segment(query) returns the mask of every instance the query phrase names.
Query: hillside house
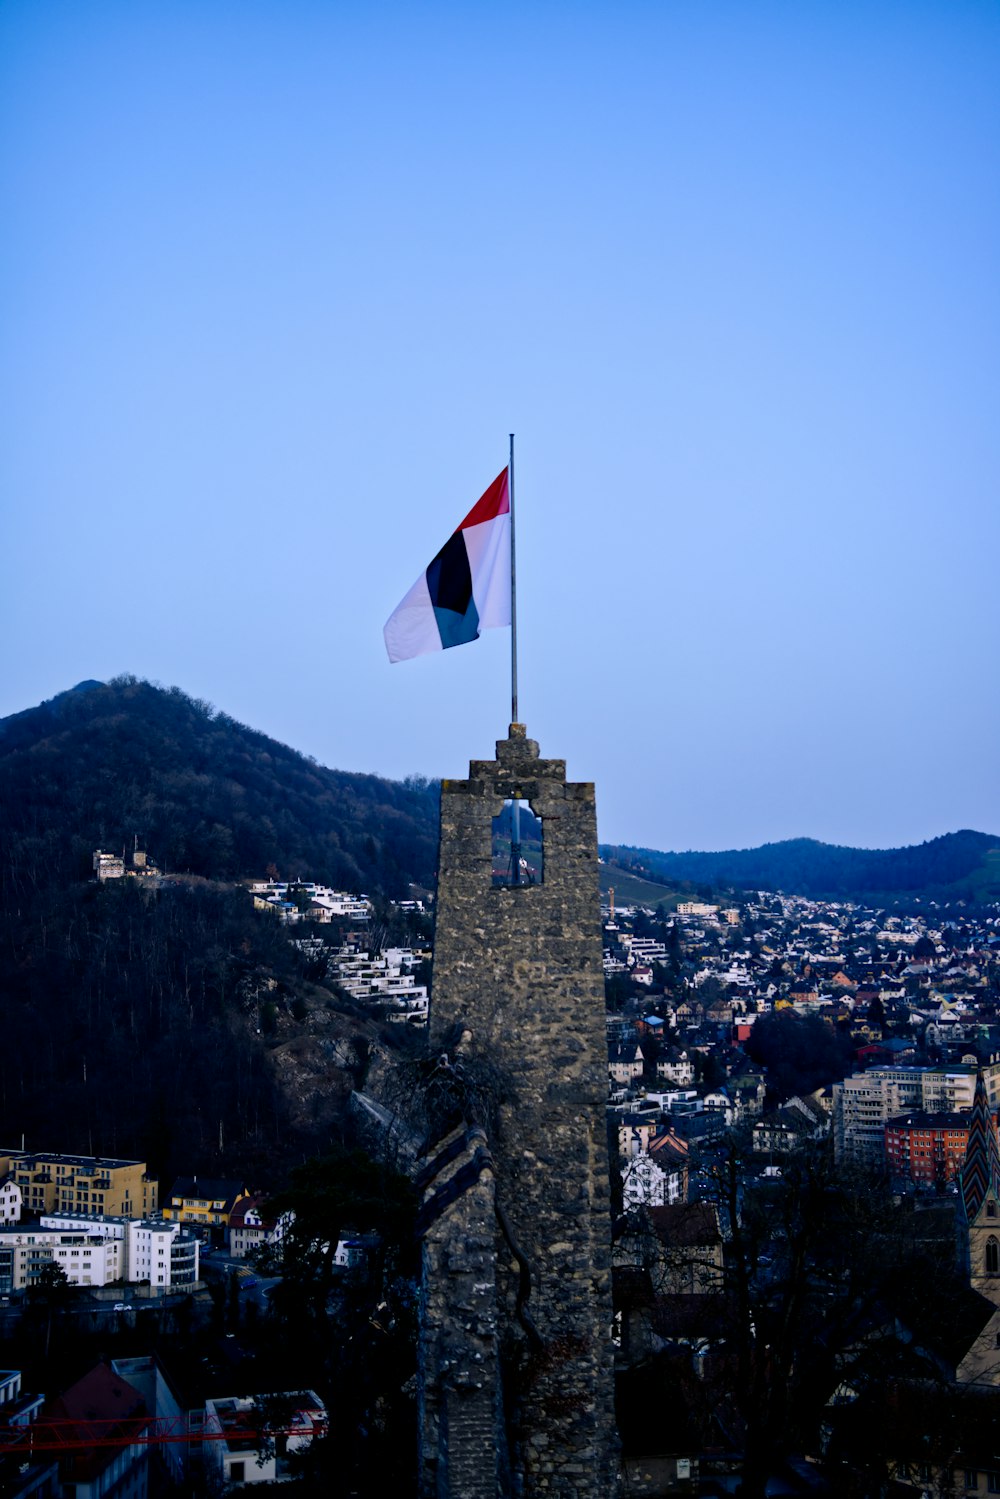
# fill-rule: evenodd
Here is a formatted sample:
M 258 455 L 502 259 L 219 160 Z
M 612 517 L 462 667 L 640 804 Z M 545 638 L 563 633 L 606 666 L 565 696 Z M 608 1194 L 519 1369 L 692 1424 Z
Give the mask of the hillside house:
M 640 1046 L 636 1043 L 611 1048 L 609 1052 L 609 1073 L 611 1084 L 619 1086 L 627 1086 L 639 1080 L 643 1076 L 644 1060 Z
M 307 1390 L 263 1395 L 252 1398 L 234 1396 L 207 1400 L 205 1404 L 204 1430 L 218 1435 L 203 1444 L 206 1462 L 215 1484 L 225 1490 L 257 1483 L 272 1485 L 291 1478 L 289 1456 L 303 1452 L 315 1438 L 326 1434 L 328 1423 L 326 1407 L 315 1392 Z M 280 1431 L 265 1448 L 259 1433 L 265 1422 L 273 1423 Z
M 22 1193 L 13 1176 L 9 1174 L 0 1183 L 0 1226 L 18 1223 L 21 1217 L 22 1201 Z
M 276 1247 L 280 1245 L 285 1233 L 294 1221 L 294 1211 L 288 1211 L 276 1217 L 266 1215 L 264 1210 L 265 1198 L 262 1194 L 239 1199 L 231 1213 L 229 1225 L 229 1251 L 232 1259 L 243 1259 L 261 1247 Z
M 670 1179 L 666 1171 L 648 1154 L 640 1153 L 627 1158 L 622 1169 L 623 1201 L 625 1211 L 642 1206 L 649 1207 L 662 1206 L 669 1202 L 681 1200 L 676 1175 L 674 1179 L 674 1193 L 670 1196 Z
M 682 1050 L 660 1055 L 656 1062 L 656 1074 L 658 1079 L 672 1084 L 678 1088 L 688 1088 L 694 1083 L 694 1066 L 686 1051 Z
M 230 1219 L 238 1202 L 250 1195 L 246 1187 L 239 1181 L 194 1176 L 177 1178 L 162 1209 L 164 1219 L 182 1223 L 204 1230 L 206 1238 L 211 1234 L 218 1243 L 227 1240 Z

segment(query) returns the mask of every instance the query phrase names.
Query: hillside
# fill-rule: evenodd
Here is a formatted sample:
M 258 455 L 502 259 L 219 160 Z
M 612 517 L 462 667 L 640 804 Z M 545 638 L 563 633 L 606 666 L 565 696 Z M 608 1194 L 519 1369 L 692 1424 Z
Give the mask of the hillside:
M 10 854 L 3 875 L 15 881 L 11 893 L 65 884 L 89 875 L 93 848 L 130 849 L 135 836 L 161 869 L 225 880 L 262 876 L 270 864 L 284 877 L 306 877 L 370 894 L 402 895 L 411 881 L 430 885 L 434 876 L 437 836 L 437 785 L 419 781 L 397 783 L 369 775 L 330 770 L 179 691 L 124 677 L 109 684 L 89 683 L 0 722 L 0 817 Z
M 668 852 L 623 846 L 601 847 L 607 863 L 651 880 L 686 881 L 707 886 L 775 890 L 817 898 L 847 899 L 881 905 L 906 900 L 962 900 L 980 902 L 1000 900 L 1000 837 L 967 830 L 938 837 L 920 845 L 888 850 L 868 850 L 831 845 L 810 839 L 787 840 L 750 849 L 715 852 Z
M 323 986 L 323 977 L 289 941 L 292 930 L 256 912 L 236 880 L 276 870 L 368 892 L 377 902 L 433 880 L 437 833 L 437 787 L 328 770 L 181 693 L 130 680 L 87 684 L 0 723 L 0 995 L 7 1084 L 0 1097 L 0 1140 L 36 1147 L 144 1158 L 159 1176 L 196 1171 L 275 1182 L 288 1164 L 343 1137 L 346 1100 L 379 1039 L 378 1026 Z M 99 884 L 92 877 L 92 849 L 130 850 L 135 836 L 159 867 L 174 876 L 158 885 L 122 879 Z

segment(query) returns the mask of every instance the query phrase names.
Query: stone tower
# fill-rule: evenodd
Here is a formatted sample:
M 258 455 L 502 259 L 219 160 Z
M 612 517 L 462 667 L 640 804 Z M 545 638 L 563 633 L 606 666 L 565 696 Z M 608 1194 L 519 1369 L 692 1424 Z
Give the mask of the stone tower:
M 567 783 L 564 761 L 543 759 L 521 725 L 513 724 L 494 761 L 472 761 L 468 780 L 443 782 L 433 988 L 430 1018 L 431 1047 L 455 1073 L 484 1068 L 496 1084 L 488 1119 L 466 1117 L 433 1149 L 423 1174 L 424 1302 L 421 1336 L 421 1492 L 437 1496 L 545 1495 L 555 1499 L 607 1499 L 616 1492 L 618 1442 L 614 1423 L 609 1200 L 606 1119 L 607 1074 L 594 786 Z M 492 854 L 493 821 L 509 800 L 524 800 L 542 823 L 542 867 L 529 883 L 495 884 Z

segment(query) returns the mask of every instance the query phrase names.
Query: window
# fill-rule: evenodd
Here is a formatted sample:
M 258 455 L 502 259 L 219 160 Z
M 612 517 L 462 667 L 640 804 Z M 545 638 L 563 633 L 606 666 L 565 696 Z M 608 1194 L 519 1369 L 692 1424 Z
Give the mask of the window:
M 970 1470 L 966 1469 L 964 1476 L 964 1486 L 968 1489 L 976 1490 L 978 1487 L 978 1474 L 977 1470 Z
M 987 1492 L 993 1494 L 1000 1493 L 1000 1472 L 993 1470 L 987 1470 L 986 1474 L 987 1486 Z
M 989 1199 L 986 1204 L 986 1216 L 990 1218 L 995 1218 L 997 1215 L 997 1207 L 995 1201 Z
M 230 1481 L 234 1483 L 243 1482 L 245 1477 L 245 1462 L 231 1462 L 229 1471 Z
M 543 844 L 542 823 L 525 800 L 506 800 L 499 814 L 492 821 L 491 863 L 493 887 L 529 886 L 543 883 Z
M 985 1274 L 994 1275 L 1000 1273 L 1000 1246 L 996 1237 L 990 1236 L 986 1243 L 985 1254 Z

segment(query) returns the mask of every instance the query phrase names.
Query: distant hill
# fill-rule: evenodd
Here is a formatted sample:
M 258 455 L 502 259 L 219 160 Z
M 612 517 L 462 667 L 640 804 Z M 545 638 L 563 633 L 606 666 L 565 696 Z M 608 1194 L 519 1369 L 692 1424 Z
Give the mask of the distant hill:
M 39 706 L 0 721 L 0 824 L 15 853 L 15 877 L 34 886 L 64 883 L 89 875 L 93 848 L 131 849 L 134 837 L 162 869 L 227 880 L 263 875 L 270 864 L 284 877 L 305 877 L 373 894 L 401 895 L 411 881 L 432 885 L 436 862 L 438 787 L 425 781 L 392 782 L 375 776 L 331 770 L 179 691 L 124 677 L 108 684 L 86 682 Z
M 362 1076 L 378 1026 L 325 987 L 325 972 L 288 940 L 293 931 L 256 912 L 236 881 L 276 870 L 385 898 L 408 891 L 410 881 L 432 885 L 436 862 L 438 787 L 421 781 L 401 783 L 328 769 L 176 690 L 129 679 L 89 682 L 0 722 L 0 1006 L 7 1085 L 0 1099 L 0 1139 L 27 1139 L 32 1147 L 138 1156 L 163 1175 L 197 1171 L 276 1182 L 285 1166 L 343 1137 L 349 1088 Z M 124 878 L 100 884 L 92 876 L 93 848 L 131 852 L 134 837 L 163 871 L 186 877 L 152 885 Z M 409 936 L 399 913 L 385 913 L 399 942 Z
M 881 905 L 897 900 L 964 900 L 978 902 L 1000 901 L 1000 837 L 966 830 L 939 837 L 919 845 L 887 850 L 866 850 L 832 845 L 805 838 L 766 844 L 758 848 L 717 852 L 667 852 L 627 846 L 603 846 L 601 852 L 607 863 L 651 880 L 685 881 L 706 886 L 772 890 L 818 898 L 847 899 Z

